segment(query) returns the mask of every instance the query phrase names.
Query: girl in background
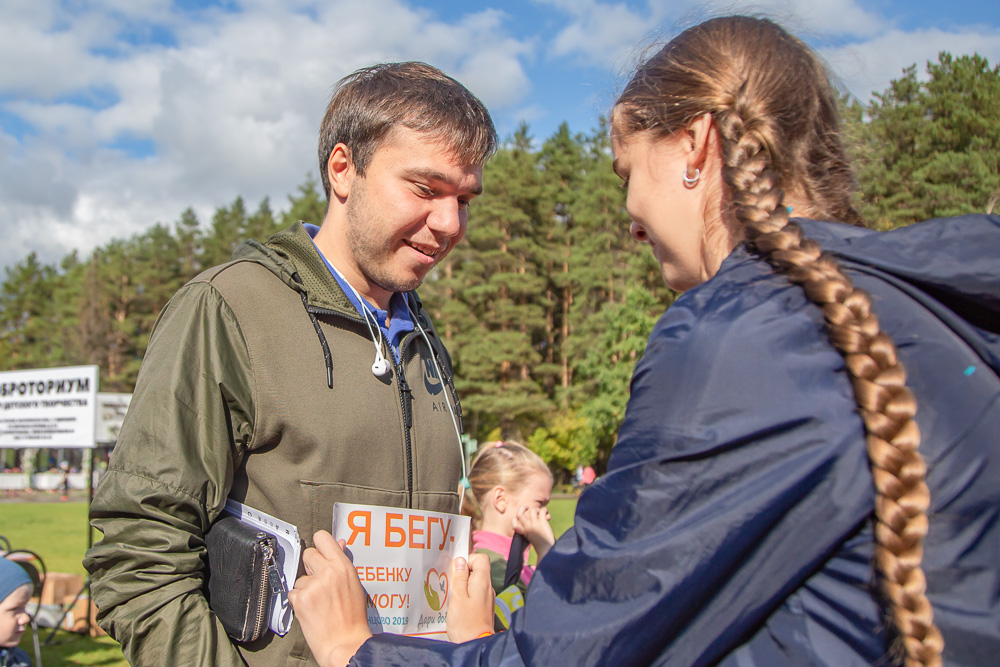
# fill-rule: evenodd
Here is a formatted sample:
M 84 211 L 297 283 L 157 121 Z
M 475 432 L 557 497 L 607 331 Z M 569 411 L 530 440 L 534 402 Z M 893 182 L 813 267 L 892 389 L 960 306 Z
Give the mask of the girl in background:
M 493 590 L 499 594 L 503 589 L 508 557 L 515 532 L 524 535 L 535 550 L 539 562 L 555 542 L 547 507 L 550 499 L 553 482 L 551 472 L 540 457 L 523 445 L 512 441 L 498 441 L 483 445 L 473 462 L 468 476 L 473 503 L 466 502 L 464 506 L 472 509 L 472 552 L 485 554 L 489 559 Z M 522 570 L 516 585 L 525 594 L 535 568 L 527 564 L 527 547 Z

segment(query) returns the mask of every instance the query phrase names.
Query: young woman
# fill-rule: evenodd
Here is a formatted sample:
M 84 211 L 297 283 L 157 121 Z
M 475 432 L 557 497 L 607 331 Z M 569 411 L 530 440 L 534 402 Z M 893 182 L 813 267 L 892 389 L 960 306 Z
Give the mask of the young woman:
M 682 33 L 640 66 L 613 108 L 612 136 L 616 171 L 627 184 L 632 236 L 652 247 L 668 286 L 686 291 L 656 324 L 643 360 L 636 366 L 632 394 L 607 473 L 579 501 L 574 527 L 553 546 L 537 572 L 509 633 L 451 646 L 368 634 L 356 606 L 360 588 L 330 536 L 319 534 L 295 608 L 317 657 L 352 664 L 985 665 L 1000 656 L 1000 217 L 933 220 L 887 233 L 866 231 L 851 205 L 851 171 L 840 141 L 836 97 L 816 56 L 794 37 L 766 19 L 715 18 Z M 489 629 L 481 563 L 462 564 L 448 616 L 453 639 L 475 638 Z M 339 638 L 329 638 L 331 623 L 347 623 Z M 331 603 L 331 591 L 357 587 Z

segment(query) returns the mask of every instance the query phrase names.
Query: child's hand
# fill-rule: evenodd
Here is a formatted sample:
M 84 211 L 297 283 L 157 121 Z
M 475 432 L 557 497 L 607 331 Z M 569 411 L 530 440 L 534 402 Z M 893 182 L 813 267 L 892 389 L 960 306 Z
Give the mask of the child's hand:
M 289 591 L 289 598 L 308 645 L 320 665 L 346 665 L 359 648 L 371 635 L 367 621 L 365 593 L 353 565 L 344 552 L 343 541 L 337 543 L 328 531 L 318 531 L 314 536 L 315 548 L 309 548 L 302 554 L 306 575 L 297 579 L 293 590 Z
M 551 517 L 546 508 L 530 508 L 525 506 L 520 508 L 514 518 L 513 524 L 514 530 L 524 535 L 534 548 L 540 561 L 554 544 L 555 540 L 553 531 L 549 523 Z
M 454 559 L 452 566 L 452 597 L 449 603 L 447 629 L 448 639 L 456 644 L 480 637 L 493 631 L 494 607 L 494 593 L 490 577 L 490 565 L 488 557 L 483 554 L 473 554 L 468 561 L 461 558 Z

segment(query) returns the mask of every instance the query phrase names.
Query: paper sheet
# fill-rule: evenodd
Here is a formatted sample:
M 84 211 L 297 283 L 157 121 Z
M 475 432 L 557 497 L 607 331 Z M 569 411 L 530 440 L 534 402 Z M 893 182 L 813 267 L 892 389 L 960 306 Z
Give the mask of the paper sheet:
M 372 633 L 390 633 L 446 640 L 446 624 L 451 588 L 449 579 L 451 562 L 457 556 L 468 558 L 470 519 L 466 516 L 398 508 L 336 503 L 334 507 L 333 536 L 347 542 L 346 548 L 366 592 L 368 622 Z

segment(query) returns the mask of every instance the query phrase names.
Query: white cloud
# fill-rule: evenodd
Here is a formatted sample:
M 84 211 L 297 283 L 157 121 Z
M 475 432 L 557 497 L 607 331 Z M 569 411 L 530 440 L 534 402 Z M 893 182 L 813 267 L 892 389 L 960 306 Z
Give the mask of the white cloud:
M 598 0 L 536 0 L 541 4 L 557 8 L 568 16 L 568 24 L 555 37 L 550 47 L 552 56 L 575 58 L 584 63 L 621 71 L 627 70 L 642 49 L 653 42 L 655 37 L 665 37 L 711 16 L 738 13 L 771 17 L 809 43 L 824 45 L 835 42 L 847 45 L 818 47 L 818 51 L 847 88 L 862 100 L 867 100 L 871 92 L 885 90 L 892 79 L 900 77 L 904 67 L 916 63 L 921 74 L 928 60 L 936 61 L 939 51 L 946 50 L 958 55 L 978 52 L 995 65 L 1000 61 L 1000 31 L 995 26 L 904 31 L 895 26 L 893 21 L 869 9 L 857 0 L 709 0 L 703 3 L 692 0 L 648 0 L 639 10 L 622 3 L 611 3 Z
M 841 36 L 861 37 L 875 34 L 887 24 L 883 18 L 867 10 L 856 0 L 707 0 L 648 0 L 642 9 L 632 9 L 626 3 L 594 0 L 536 0 L 541 3 L 564 11 L 570 18 L 569 24 L 559 32 L 552 41 L 550 53 L 557 57 L 576 57 L 586 64 L 617 68 L 634 57 L 641 49 L 665 35 L 669 35 L 711 16 L 739 13 L 771 17 L 798 33 L 820 37 Z
M 286 198 L 315 166 L 316 131 L 334 82 L 356 68 L 379 61 L 416 59 L 433 63 L 463 82 L 495 112 L 502 136 L 512 132 L 518 120 L 559 119 L 570 110 L 540 106 L 529 70 L 557 65 L 555 76 L 574 76 L 574 66 L 586 65 L 586 76 L 567 80 L 574 92 L 585 86 L 592 115 L 605 111 L 614 92 L 613 73 L 626 68 L 632 55 L 656 33 L 713 13 L 760 12 L 771 15 L 811 42 L 827 45 L 820 52 L 858 98 L 883 89 L 914 61 L 920 70 L 943 49 L 958 54 L 978 51 L 996 65 L 1000 60 L 1000 31 L 995 27 L 905 32 L 857 0 L 775 0 L 697 3 L 693 0 L 650 0 L 629 3 L 594 0 L 536 0 L 561 17 L 511 35 L 516 16 L 470 3 L 464 13 L 420 8 L 431 0 L 287 0 L 242 0 L 239 11 L 210 8 L 182 14 L 171 0 L 94 0 L 83 4 L 56 0 L 6 0 L 0 6 L 0 111 L 10 134 L 0 134 L 0 267 L 14 264 L 33 250 L 52 263 L 76 248 L 83 254 L 115 237 L 126 237 L 158 221 L 172 224 L 189 205 L 206 221 L 215 208 L 242 194 L 251 208 L 269 194 L 276 210 L 286 206 Z M 149 142 L 156 148 L 152 156 L 137 157 L 110 147 L 129 140 Z M 24 134 L 10 115 L 18 116 L 29 129 Z M 147 39 L 159 31 L 174 39 Z M 95 96 L 101 103 L 80 102 Z
M 0 110 L 19 116 L 33 131 L 17 139 L 0 133 L 0 231 L 8 241 L 0 249 L 0 266 L 12 265 L 34 250 L 51 263 L 76 248 L 86 255 L 94 246 L 138 232 L 157 221 L 171 223 L 190 205 L 204 217 L 241 194 L 252 208 L 266 195 L 279 210 L 308 172 L 316 173 L 316 133 L 332 87 L 338 79 L 361 66 L 380 61 L 420 59 L 435 64 L 463 82 L 493 108 L 520 104 L 531 85 L 520 60 L 533 58 L 533 46 L 506 34 L 503 13 L 496 10 L 474 11 L 445 20 L 400 0 L 375 0 L 364 4 L 348 0 L 298 0 L 294 4 L 246 0 L 237 13 L 211 9 L 192 14 L 177 14 L 168 0 L 102 0 L 72 14 L 57 0 L 20 0 L 0 6 L 0 59 L 20 66 L 0 68 Z M 138 158 L 107 146 L 127 139 L 153 142 L 155 155 Z M 149 34 L 154 24 L 172 32 L 177 45 L 120 36 Z M 82 104 L 75 100 L 99 90 L 105 104 Z
M 904 68 L 916 64 L 918 77 L 926 80 L 926 65 L 928 61 L 937 62 L 939 52 L 948 51 L 956 56 L 977 53 L 987 58 L 991 66 L 996 66 L 1000 60 L 1000 28 L 974 29 L 950 31 L 931 29 L 908 32 L 895 29 L 885 32 L 870 40 L 835 48 L 823 49 L 819 52 L 833 72 L 853 95 L 863 101 L 868 101 L 872 92 L 884 92 L 893 79 L 901 78 Z
M 801 37 L 818 36 L 825 37 L 838 36 L 861 37 L 875 34 L 886 27 L 887 23 L 884 17 L 865 8 L 869 3 L 863 3 L 856 0 L 753 0 L 730 2 L 715 0 L 710 4 L 715 14 L 743 13 L 771 18 L 780 23 Z
M 615 58 L 619 53 L 635 44 L 648 29 L 649 24 L 646 18 L 634 13 L 623 5 L 606 5 L 595 3 L 586 3 L 586 11 L 578 13 L 576 21 L 560 32 L 553 41 L 552 53 L 560 57 L 577 52 L 594 63 L 601 64 Z
M 623 3 L 603 3 L 596 0 L 536 0 L 541 4 L 552 6 L 571 16 L 568 26 L 562 29 L 549 41 L 548 52 L 551 57 L 568 57 L 577 59 L 583 64 L 601 67 L 611 66 L 626 52 L 631 51 L 657 22 L 657 17 L 661 12 L 654 8 L 641 12 L 634 11 Z

